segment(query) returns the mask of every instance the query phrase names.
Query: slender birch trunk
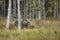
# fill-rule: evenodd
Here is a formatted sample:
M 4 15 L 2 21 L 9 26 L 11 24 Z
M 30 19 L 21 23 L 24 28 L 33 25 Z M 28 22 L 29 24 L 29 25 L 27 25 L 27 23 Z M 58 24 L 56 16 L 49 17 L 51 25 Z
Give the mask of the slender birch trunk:
M 9 28 L 10 21 L 11 15 L 11 0 L 9 0 L 9 4 L 8 9 L 7 21 L 6 28 L 10 29 Z
M 27 6 L 26 10 L 27 9 L 26 13 L 28 14 L 26 14 L 28 19 L 29 14 L 28 13 L 28 0 L 25 1 L 27 1 L 26 6 L 27 4 L 26 8 Z
M 58 0 L 57 1 L 57 19 L 59 17 L 58 10 Z
M 21 29 L 21 18 L 20 7 L 20 0 L 17 0 L 18 10 L 18 31 L 22 30 Z
M 25 0 L 24 2 L 24 19 L 26 16 L 25 10 L 26 12 L 25 7 Z
M 45 7 L 45 0 L 43 0 L 43 8 L 44 20 L 46 19 Z
M 16 16 L 17 16 L 16 13 L 16 0 L 13 0 L 13 15 Z
M 34 5 L 33 7 L 33 20 L 34 18 Z M 32 0 L 33 2 L 33 6 L 34 4 L 34 0 Z
M 30 3 L 30 12 L 29 17 L 30 15 L 30 21 L 32 19 L 31 16 L 31 0 L 30 1 L 29 5 Z
M 5 0 L 4 1 L 4 18 L 5 16 Z
M 40 21 L 41 17 L 40 6 L 40 0 L 38 0 L 39 5 L 38 9 L 39 7 L 38 12 L 38 18 Z
M 56 17 L 56 0 L 55 0 L 54 9 L 54 20 Z
M 40 21 L 41 17 L 41 13 L 42 12 L 38 11 L 38 18 Z

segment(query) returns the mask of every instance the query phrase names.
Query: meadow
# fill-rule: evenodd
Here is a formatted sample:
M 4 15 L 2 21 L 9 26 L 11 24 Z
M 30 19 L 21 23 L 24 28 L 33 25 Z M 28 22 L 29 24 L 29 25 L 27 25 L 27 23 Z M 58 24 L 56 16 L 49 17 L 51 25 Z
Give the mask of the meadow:
M 20 31 L 19 32 L 17 28 L 9 30 L 10 29 L 6 29 L 5 24 L 6 26 L 6 20 L 4 19 L 0 21 L 0 40 L 60 40 L 60 20 L 45 20 L 35 21 L 37 20 L 32 21 L 31 25 L 32 23 L 34 26 L 34 28 L 33 29 L 29 29 L 27 28 L 23 29 Z M 12 25 L 10 26 L 15 27 L 14 22 L 10 24 Z

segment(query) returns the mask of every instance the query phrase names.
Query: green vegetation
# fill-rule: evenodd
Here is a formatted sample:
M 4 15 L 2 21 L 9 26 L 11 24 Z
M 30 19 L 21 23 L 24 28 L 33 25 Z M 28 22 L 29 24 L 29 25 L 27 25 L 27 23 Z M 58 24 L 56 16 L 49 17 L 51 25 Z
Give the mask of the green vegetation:
M 2 31 L 0 29 L 0 40 L 60 40 L 60 30 L 59 29 L 57 30 L 50 29 L 52 30 L 48 29 L 47 29 L 43 27 L 39 28 L 41 29 L 27 29 L 21 30 L 21 32 L 16 31 L 18 30 L 6 30 L 6 29 Z
M 19 7 L 17 6 L 17 2 L 14 2 L 18 0 L 12 0 L 13 5 L 9 5 L 12 6 L 12 12 L 11 13 L 12 15 L 11 15 L 12 16 L 11 18 L 11 22 L 10 22 L 10 29 L 6 29 L 6 22 L 8 19 L 6 19 L 7 17 L 5 18 L 5 16 L 7 16 L 7 14 L 9 14 L 9 13 L 7 13 L 8 12 L 8 9 L 9 7 L 8 7 L 8 4 L 10 4 L 10 3 L 8 3 L 8 0 L 5 1 L 5 5 L 4 5 L 2 0 L 0 0 L 0 15 L 1 17 L 0 17 L 0 40 L 60 40 L 60 19 L 59 18 L 60 16 L 59 15 L 60 15 L 60 12 L 59 12 L 60 11 L 60 7 L 58 7 L 60 5 L 59 2 L 57 0 L 21 0 L 21 2 L 20 2 L 20 7 L 21 9 L 19 10 L 21 12 L 21 17 L 22 19 L 25 18 L 25 16 L 29 18 L 31 17 L 31 21 L 30 22 L 31 25 L 29 25 L 31 27 L 23 29 L 21 31 L 18 31 L 18 29 L 17 29 L 17 25 L 15 25 L 15 22 L 16 20 L 14 18 L 16 18 L 17 19 L 16 17 L 13 16 L 14 15 L 17 16 L 18 12 L 17 12 L 17 8 Z M 39 20 L 39 16 L 41 17 L 41 20 Z M 5 10 L 5 13 L 2 12 Z M 29 29 L 31 28 L 34 27 L 33 29 Z M 6 8 L 4 9 L 4 7 Z M 43 20 L 45 18 L 45 20 Z M 9 22 L 7 22 L 8 24 Z M 17 14 L 14 13 L 17 13 Z M 42 12 L 40 13 L 40 12 Z M 4 15 L 6 15 L 4 16 Z M 11 8 L 10 8 L 11 9 Z M 16 8 L 16 9 L 15 9 Z M 59 8 L 59 9 L 58 9 Z M 40 15 L 39 14 L 40 14 Z M 3 16 L 4 16 L 4 17 Z M 14 18 L 13 18 L 14 17 Z M 46 18 L 45 17 L 46 17 Z M 54 19 L 53 18 L 54 18 Z M 21 21 L 21 20 L 20 20 Z M 32 25 L 32 26 L 31 26 Z
M 36 25 L 36 21 L 33 21 L 32 24 L 34 24 L 35 28 L 33 29 L 23 29 L 19 32 L 16 27 L 16 29 L 9 30 L 4 28 L 4 25 L 1 24 L 5 23 L 4 20 L 2 21 L 1 21 L 0 25 L 1 23 L 0 28 L 0 40 L 60 40 L 60 21 L 58 20 L 40 20 L 39 23 L 38 21 Z M 14 26 L 14 25 L 13 24 L 13 26 Z

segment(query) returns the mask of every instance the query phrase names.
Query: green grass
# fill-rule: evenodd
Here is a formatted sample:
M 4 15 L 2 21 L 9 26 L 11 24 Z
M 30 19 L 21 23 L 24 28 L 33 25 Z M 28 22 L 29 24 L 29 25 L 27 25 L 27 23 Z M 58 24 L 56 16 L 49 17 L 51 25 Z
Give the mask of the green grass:
M 33 24 L 35 28 L 33 29 L 24 29 L 19 32 L 17 29 L 18 28 L 10 30 L 6 29 L 5 30 L 6 20 L 1 20 L 0 23 L 0 40 L 60 40 L 60 21 L 58 20 L 42 20 L 38 21 L 34 20 L 30 23 Z M 15 24 L 14 26 L 12 22 L 11 26 L 15 27 Z
M 17 30 L 8 30 L 6 29 L 2 31 L 0 31 L 0 40 L 60 40 L 60 29 L 55 30 L 51 29 L 47 29 L 43 27 L 39 28 L 41 29 L 25 29 L 20 31 L 20 32 Z

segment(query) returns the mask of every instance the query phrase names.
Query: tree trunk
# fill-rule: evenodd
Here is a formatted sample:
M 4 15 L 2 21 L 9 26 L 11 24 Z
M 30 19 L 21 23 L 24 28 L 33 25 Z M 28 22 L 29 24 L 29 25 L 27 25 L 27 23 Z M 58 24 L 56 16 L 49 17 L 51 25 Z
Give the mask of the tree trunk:
M 21 19 L 20 8 L 20 0 L 17 0 L 18 10 L 18 31 L 22 30 L 21 29 Z
M 45 0 L 43 0 L 43 9 L 44 21 L 46 18 L 45 7 Z
M 11 13 L 11 0 L 9 0 L 8 12 L 7 21 L 6 28 L 10 29 L 9 28 L 10 21 Z
M 56 5 L 56 0 L 55 0 L 54 9 L 54 20 L 56 17 L 56 15 L 57 11 L 56 13 L 57 8 L 56 10 L 57 3 Z
M 4 18 L 5 16 L 5 0 L 4 1 Z
M 25 1 L 27 1 L 26 5 L 26 9 L 27 9 L 26 11 L 27 15 L 26 13 L 27 19 L 29 15 L 28 12 L 28 0 Z
M 41 17 L 41 13 L 42 12 L 38 11 L 38 18 L 40 21 Z
M 59 15 L 58 12 L 59 14 L 58 9 L 58 0 L 57 1 L 57 18 L 59 18 Z
M 33 15 L 32 13 L 33 16 L 33 20 L 34 18 L 34 5 L 33 8 Z M 34 4 L 34 0 L 32 0 L 33 2 L 33 6 Z
M 30 19 L 32 19 L 31 16 L 32 15 L 31 10 L 31 0 L 30 1 Z
M 41 17 L 40 6 L 40 0 L 37 2 L 39 3 L 38 10 L 38 18 L 40 21 Z
M 16 13 L 16 0 L 13 0 L 13 16 L 17 16 Z

